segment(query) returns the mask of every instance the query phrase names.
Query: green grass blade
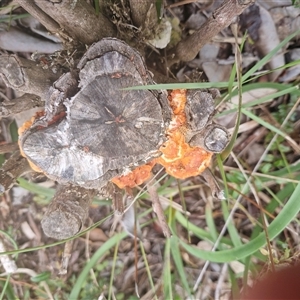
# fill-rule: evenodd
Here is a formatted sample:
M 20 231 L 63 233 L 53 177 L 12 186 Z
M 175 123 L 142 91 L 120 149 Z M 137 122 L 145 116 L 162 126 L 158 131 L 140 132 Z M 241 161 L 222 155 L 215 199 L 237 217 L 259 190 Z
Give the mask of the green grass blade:
M 206 223 L 210 233 L 214 241 L 216 241 L 218 237 L 218 233 L 215 225 L 215 221 L 214 220 L 212 211 L 211 207 L 207 202 L 205 209 L 205 211 Z
M 171 248 L 171 253 L 175 264 L 181 281 L 185 290 L 188 294 L 190 296 L 191 296 L 191 292 L 186 275 L 187 275 L 185 269 L 184 271 L 184 266 L 182 260 L 181 253 L 179 248 L 178 241 L 172 237 L 170 238 Z
M 164 283 L 163 282 L 164 298 L 167 299 L 173 299 L 173 293 L 172 289 L 173 287 L 172 283 L 171 270 L 170 251 L 170 238 L 167 238 L 165 244 L 164 263 L 163 273 L 163 277 Z
M 250 118 L 263 126 L 283 137 L 286 138 L 286 133 L 282 132 L 281 130 L 276 127 L 265 121 L 259 117 L 255 115 L 250 111 L 246 109 L 242 109 L 242 113 L 249 117 Z
M 227 226 L 227 231 L 228 229 L 229 234 L 234 246 L 237 247 L 242 245 L 241 239 L 239 234 L 231 217 L 230 221 Z M 230 214 L 229 211 L 227 202 L 223 201 L 221 203 L 224 219 L 225 223 L 227 219 L 228 219 Z
M 96 16 L 99 16 L 100 12 L 100 6 L 99 1 L 94 1 L 95 8 L 95 12 Z
M 236 260 L 240 260 L 252 254 L 253 254 L 266 244 L 265 233 L 261 232 L 257 237 L 245 244 L 241 246 L 236 247 L 232 249 L 215 252 L 204 251 L 197 248 L 189 245 L 182 241 L 180 241 L 181 245 L 191 254 L 198 258 L 207 260 L 215 262 L 228 262 Z M 300 191 L 300 183 L 299 183 L 291 196 L 289 200 L 285 205 L 282 210 L 268 228 L 268 232 L 270 240 L 274 239 L 277 236 L 282 232 L 285 228 L 296 216 L 300 210 L 300 203 L 299 199 Z
M 299 91 L 299 87 L 298 85 L 296 86 L 288 87 L 285 89 L 281 89 L 277 92 L 267 95 L 258 99 L 253 100 L 243 104 L 242 107 L 242 112 L 243 110 L 243 109 L 259 105 L 263 104 L 270 101 L 275 98 L 285 95 L 289 94 L 293 94 L 295 93 L 300 95 Z M 236 108 L 234 109 L 229 109 L 225 111 L 218 114 L 218 116 L 223 116 L 231 113 L 236 112 Z M 242 91 L 244 92 L 248 90 L 248 88 L 244 90 Z M 253 87 L 252 91 L 254 89 Z
M 0 23 L 10 22 L 9 23 L 13 20 L 16 20 L 29 17 L 31 15 L 27 13 L 23 13 L 25 14 L 20 14 L 7 16 L 3 16 L 0 20 Z
M 0 300 L 7 299 L 16 299 L 15 295 L 14 294 L 13 290 L 9 282 L 10 280 L 11 275 L 9 274 L 6 279 L 4 283 L 0 282 L 0 287 L 2 287 L 2 290 L 0 296 Z M 8 298 L 4 298 L 5 294 L 7 297 Z
M 242 82 L 244 82 L 258 70 L 263 67 L 266 63 L 268 63 L 273 56 L 283 47 L 291 40 L 295 37 L 300 34 L 300 30 L 297 30 L 297 31 L 290 35 L 286 38 L 271 51 L 264 57 L 259 61 L 247 72 L 242 77 Z
M 176 220 L 185 228 L 187 229 L 196 236 L 200 239 L 214 243 L 214 240 L 210 233 L 201 228 L 198 227 L 192 223 L 187 220 L 181 213 L 177 211 L 175 215 Z M 232 246 L 232 243 L 230 239 L 222 237 L 224 238 L 221 239 L 221 243 Z
M 69 297 L 69 299 L 79 299 L 79 297 L 80 291 L 87 277 L 89 272 L 101 257 L 119 242 L 127 236 L 127 232 L 123 232 L 115 235 L 103 244 L 94 254 L 91 258 L 89 262 L 87 263 L 82 271 L 76 281 Z
M 180 83 L 160 84 L 146 85 L 127 87 L 129 88 L 124 88 L 124 90 L 150 90 L 148 89 L 157 90 L 166 89 L 170 90 L 175 89 L 195 89 L 216 88 L 227 88 L 228 86 L 228 82 L 202 82 L 200 83 Z M 233 86 L 237 86 L 237 82 L 233 82 L 232 84 Z
M 143 259 L 145 264 L 145 268 L 147 273 L 151 288 L 153 292 L 154 297 L 152 298 L 154 299 L 158 299 L 156 293 L 155 288 L 152 277 L 151 272 L 147 258 L 146 252 L 145 251 L 144 246 L 142 241 L 140 241 L 140 247 Z
M 220 155 L 224 162 L 229 155 L 233 148 L 238 134 L 240 123 L 241 118 L 242 98 L 242 89 L 241 72 L 242 74 L 241 65 L 241 54 L 240 50 L 236 45 L 235 61 L 238 86 L 238 107 L 236 119 L 233 133 L 232 133 L 230 141 L 226 148 Z
M 29 181 L 23 178 L 19 177 L 17 180 L 19 186 L 35 194 L 37 194 L 45 197 L 50 199 L 51 198 L 53 197 L 55 193 L 55 190 L 56 189 L 43 187 L 35 183 Z

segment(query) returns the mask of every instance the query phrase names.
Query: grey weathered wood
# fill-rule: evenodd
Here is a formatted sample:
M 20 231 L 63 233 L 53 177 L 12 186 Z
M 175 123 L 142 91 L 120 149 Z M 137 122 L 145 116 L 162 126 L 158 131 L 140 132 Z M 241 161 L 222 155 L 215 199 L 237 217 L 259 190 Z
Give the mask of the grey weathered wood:
M 20 153 L 20 151 L 16 151 L 10 157 L 3 165 L 0 170 L 0 194 L 1 194 L 10 189 L 16 181 L 17 178 L 22 175 L 26 173 L 31 171 L 31 169 L 26 158 L 22 157 Z
M 43 69 L 37 65 L 34 61 L 27 60 L 16 56 L 17 55 L 2 55 L 0 58 L 0 74 L 4 81 L 7 86 L 19 91 L 26 93 L 34 94 L 39 96 L 43 99 L 47 99 L 49 89 L 56 80 L 60 77 L 61 73 L 59 72 L 55 73 L 50 69 Z
M 169 51 L 168 66 L 170 66 L 179 61 L 190 61 L 196 57 L 202 47 L 206 44 L 217 34 L 222 30 L 230 25 L 238 15 L 239 15 L 249 6 L 255 2 L 255 0 L 227 0 L 222 2 L 220 5 L 207 20 L 203 25 L 192 34 L 181 40 L 174 48 Z
M 26 156 L 52 179 L 64 184 L 71 183 L 88 188 L 100 188 L 115 176 L 123 174 L 135 167 L 151 160 L 161 154 L 158 150 L 165 139 L 164 132 L 170 118 L 170 112 L 165 93 L 161 92 L 145 90 L 123 90 L 128 87 L 153 83 L 152 79 L 145 66 L 142 58 L 139 53 L 120 40 L 110 38 L 102 40 L 90 47 L 78 65 L 80 81 L 79 92 L 70 99 L 64 101 L 67 117 L 44 128 L 40 126 L 48 125 L 39 121 L 21 137 L 21 145 Z M 57 104 L 62 102 L 65 96 L 65 92 L 52 87 L 52 95 L 56 93 L 59 95 L 46 103 L 46 116 L 42 120 L 50 120 L 56 110 Z
M 36 107 L 44 107 L 45 103 L 40 97 L 33 94 L 29 94 L 27 93 L 23 95 L 10 101 L 6 101 L 1 103 L 0 106 L 0 117 L 7 117 L 12 116 L 16 114 Z
M 68 185 L 64 186 L 59 186 L 56 191 L 56 193 L 48 207 L 46 212 L 41 222 L 44 233 L 48 236 L 59 240 L 71 237 L 80 232 L 88 215 L 88 210 L 95 192 L 94 190 L 87 190 L 79 186 Z
M 187 117 L 187 122 L 192 130 L 196 132 L 196 131 L 200 131 L 204 129 L 211 121 L 212 115 L 214 114 L 215 108 L 214 100 L 212 94 L 205 90 L 187 90 L 187 101 L 185 107 L 185 113 Z
M 192 138 L 189 143 L 192 147 L 201 147 L 210 152 L 216 153 L 220 153 L 225 149 L 228 144 L 229 140 L 229 134 L 226 128 L 217 124 L 210 124 L 209 126 L 205 127 L 205 129 L 199 133 L 195 134 Z
M 10 143 L 4 143 L 0 144 L 0 154 L 9 153 L 11 153 L 16 151 L 20 148 L 19 147 L 17 142 L 14 142 Z
M 213 124 L 213 117 L 215 113 L 214 95 L 214 91 L 210 92 L 205 90 L 187 90 L 187 101 L 185 107 L 185 112 L 187 119 L 188 128 L 187 132 L 186 137 L 187 142 L 193 147 L 201 147 L 210 152 L 219 153 L 223 151 L 227 145 L 229 141 L 229 134 L 226 128 L 217 124 Z
M 92 6 L 84 0 L 76 0 L 72 1 L 68 0 L 54 1 L 50 0 L 44 1 L 35 1 L 36 5 L 60 26 L 60 31 L 55 31 L 53 32 L 63 36 L 65 33 L 77 41 L 89 45 L 105 37 L 112 36 L 116 36 L 116 30 L 113 24 L 100 12 L 98 16 L 96 14 Z M 49 25 L 43 21 L 43 16 L 36 15 L 37 19 L 47 27 Z M 26 2 L 31 2 L 31 1 L 23 1 L 22 6 L 26 9 L 28 5 Z M 51 31 L 52 27 L 48 29 Z

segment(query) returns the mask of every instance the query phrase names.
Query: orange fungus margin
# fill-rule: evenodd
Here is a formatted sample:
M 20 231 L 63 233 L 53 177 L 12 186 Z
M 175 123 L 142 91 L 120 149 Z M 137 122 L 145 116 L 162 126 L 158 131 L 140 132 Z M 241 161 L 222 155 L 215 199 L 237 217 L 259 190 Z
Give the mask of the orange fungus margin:
M 188 143 L 185 140 L 185 131 L 188 126 L 185 113 L 186 95 L 186 89 L 177 89 L 170 92 L 168 99 L 173 112 L 172 120 L 166 132 L 167 140 L 159 149 L 162 152 L 162 156 L 152 161 L 151 163 L 138 167 L 130 173 L 124 176 L 116 177 L 111 181 L 116 184 L 121 188 L 127 187 L 133 187 L 141 184 L 151 177 L 151 171 L 155 163 L 161 164 L 165 169 L 167 173 L 176 178 L 183 179 L 190 177 L 199 175 L 201 173 L 209 166 L 213 153 L 208 152 L 200 147 L 190 147 Z

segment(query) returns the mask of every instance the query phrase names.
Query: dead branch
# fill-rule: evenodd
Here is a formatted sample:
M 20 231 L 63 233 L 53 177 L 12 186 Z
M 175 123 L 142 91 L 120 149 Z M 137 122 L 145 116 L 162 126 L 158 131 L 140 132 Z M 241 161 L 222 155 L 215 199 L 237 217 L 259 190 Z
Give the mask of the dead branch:
M 40 97 L 32 94 L 27 93 L 23 95 L 8 102 L 6 101 L 2 102 L 0 106 L 0 117 L 9 117 L 18 113 L 37 107 L 44 107 L 45 103 Z
M 71 257 L 72 253 L 72 249 L 74 241 L 75 240 L 70 240 L 65 243 L 65 245 L 63 253 L 61 262 L 61 266 L 58 274 L 62 276 L 67 274 L 68 264 L 69 266 L 69 261 Z
M 85 0 L 77 0 L 69 1 L 71 0 L 53 1 L 37 1 L 33 3 L 35 1 L 18 0 L 19 4 L 30 13 L 33 9 L 38 12 L 34 16 L 51 32 L 58 34 L 62 36 L 66 33 L 76 40 L 89 45 L 105 37 L 112 36 L 110 37 L 116 36 L 116 31 L 111 22 L 104 16 L 101 13 L 97 16 L 92 6 L 88 4 Z M 48 18 L 45 23 L 44 14 L 48 14 Z M 54 20 L 60 26 L 56 26 L 52 21 Z M 33 8 L 34 4 L 36 8 Z
M 147 189 L 150 196 L 151 202 L 152 200 L 153 209 L 157 216 L 159 221 L 159 223 L 165 236 L 169 238 L 170 236 L 171 238 L 171 233 L 168 225 L 165 218 L 164 214 L 159 198 L 156 188 L 151 183 L 147 183 Z
M 42 227 L 45 234 L 50 237 L 61 240 L 64 239 L 69 238 L 80 232 L 88 215 L 89 206 L 95 193 L 95 190 L 87 190 L 82 187 L 71 185 L 67 185 L 65 186 L 59 186 L 56 191 L 56 193 L 48 207 L 48 208 L 41 222 Z
M 49 32 L 53 33 L 57 33 L 61 31 L 59 24 L 46 13 L 38 7 L 34 1 L 22 0 L 16 0 L 17 3 L 21 6 L 31 15 L 35 18 L 39 20 L 40 23 L 46 27 Z
M 6 143 L 0 144 L 0 154 L 10 153 L 14 152 L 19 149 L 19 146 L 17 142 L 12 142 L 14 143 Z
M 240 15 L 246 8 L 255 2 L 255 0 L 225 0 L 221 5 L 207 20 L 202 26 L 191 35 L 182 40 L 177 44 L 175 48 L 171 49 L 168 55 L 168 63 L 167 61 L 169 67 L 175 63 L 182 61 L 190 61 L 196 57 L 202 47 L 206 44 L 219 32 L 230 25 L 236 16 Z
M 29 93 L 37 95 L 44 99 L 48 98 L 48 92 L 54 81 L 55 81 L 59 78 L 61 74 L 60 72 L 54 73 L 49 69 L 43 69 L 37 66 L 35 62 L 18 57 L 15 55 L 4 55 L 0 57 L 0 73 L 4 81 L 7 86 L 25 93 Z
M 217 181 L 209 168 L 206 168 L 201 174 L 201 175 L 205 180 L 208 184 L 212 192 L 212 196 L 217 199 L 222 200 L 226 199 L 225 198 L 224 192 L 220 187 Z
M 10 189 L 13 185 L 18 177 L 19 177 L 25 173 L 31 171 L 31 169 L 28 163 L 27 159 L 21 156 L 20 151 L 17 151 L 5 162 L 0 170 L 0 194 L 1 194 Z
M 122 189 L 121 189 L 116 185 L 111 182 L 109 182 L 102 188 L 101 193 L 104 197 L 108 197 L 112 199 L 113 208 L 116 214 L 119 215 L 123 215 L 124 212 L 123 195 L 124 194 Z

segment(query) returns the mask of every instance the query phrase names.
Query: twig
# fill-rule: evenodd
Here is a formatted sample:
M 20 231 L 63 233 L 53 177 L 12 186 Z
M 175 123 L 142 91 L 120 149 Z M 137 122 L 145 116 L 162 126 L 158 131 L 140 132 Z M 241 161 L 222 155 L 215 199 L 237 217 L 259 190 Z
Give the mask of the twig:
M 41 222 L 44 233 L 48 236 L 60 240 L 72 237 L 81 230 L 88 215 L 89 206 L 96 191 L 94 190 L 88 190 L 82 187 L 70 185 L 59 186 Z
M 35 62 L 22 58 L 18 57 L 15 55 L 2 55 L 0 58 L 0 74 L 4 81 L 7 86 L 25 93 L 29 93 L 37 95 L 44 99 L 48 99 L 48 92 L 53 82 L 60 78 L 61 72 L 53 73 L 51 69 L 42 69 L 41 67 L 37 66 Z
M 218 199 L 220 200 L 224 200 L 225 198 L 224 192 L 219 186 L 217 181 L 209 168 L 206 168 L 201 174 L 204 178 L 208 184 L 212 192 L 213 197 Z
M 222 295 L 224 291 L 223 292 L 224 281 L 225 281 L 228 269 L 228 264 L 224 264 L 221 270 L 220 275 L 218 279 L 215 291 L 215 295 L 214 299 L 216 300 L 221 299 L 223 295 Z
M 168 67 L 179 61 L 190 61 L 195 58 L 201 48 L 208 42 L 219 32 L 230 25 L 234 18 L 239 15 L 249 6 L 256 1 L 252 0 L 241 1 L 239 0 L 228 0 L 223 2 L 219 8 L 212 14 L 202 26 L 191 35 L 180 41 L 175 48 L 171 49 L 168 54 Z
M 76 41 L 89 45 L 100 40 L 101 39 L 108 36 L 112 37 L 116 36 L 116 31 L 114 25 L 104 16 L 100 12 L 97 17 L 94 9 L 87 1 L 83 0 L 69 1 L 71 0 L 51 1 L 43 1 L 37 0 L 36 4 L 42 11 L 47 12 L 48 16 L 47 17 L 59 24 L 59 31 L 53 31 L 64 37 L 65 40 L 72 41 L 67 35 Z M 27 4 L 34 1 L 20 0 L 24 3 L 24 7 L 27 11 Z M 37 16 L 37 18 L 43 24 L 43 16 L 41 15 Z M 51 28 L 46 28 L 52 32 Z
M 14 143 L 3 143 L 1 144 L 0 142 L 0 154 L 10 153 L 14 152 L 19 149 L 19 146 L 17 142 L 12 142 Z
M 33 0 L 30 1 L 26 0 L 16 0 L 17 3 L 21 6 L 31 15 L 35 18 L 39 20 L 41 24 L 42 24 L 52 33 L 57 33 L 61 31 L 61 29 L 58 23 L 54 20 L 39 7 L 37 6 Z
M 22 175 L 27 172 L 31 171 L 31 169 L 27 160 L 27 159 L 21 156 L 20 151 L 17 151 L 5 162 L 0 170 L 0 194 L 4 193 L 6 191 L 12 187 L 18 177 Z
M 0 117 L 8 117 L 21 112 L 37 107 L 43 107 L 45 104 L 43 100 L 42 101 L 40 97 L 33 94 L 31 94 L 27 93 L 23 95 L 8 102 L 2 102 L 0 106 Z
M 64 275 L 67 274 L 67 270 L 70 258 L 72 254 L 72 249 L 74 240 L 69 240 L 71 241 L 67 241 L 65 244 L 64 250 L 61 263 L 61 266 L 58 274 L 60 275 Z
M 147 183 L 147 189 L 153 204 L 153 209 L 157 216 L 160 224 L 162 228 L 162 230 L 164 234 L 167 238 L 171 237 L 171 232 L 165 218 L 164 214 L 159 198 L 156 188 L 155 189 L 154 185 Z

